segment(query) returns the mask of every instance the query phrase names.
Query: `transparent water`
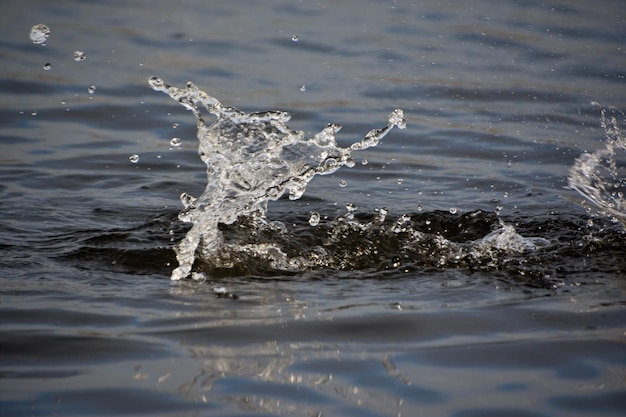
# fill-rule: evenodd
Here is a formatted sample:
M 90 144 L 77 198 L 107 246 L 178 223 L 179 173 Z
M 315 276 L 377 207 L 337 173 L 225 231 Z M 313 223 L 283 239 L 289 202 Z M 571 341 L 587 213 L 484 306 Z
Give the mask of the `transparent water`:
M 622 415 L 626 405 L 624 211 L 623 206 L 626 17 L 619 1 L 575 2 L 379 2 L 105 2 L 31 2 L 1 5 L 0 174 L 0 316 L 0 410 L 6 415 L 324 415 L 561 416 Z M 355 164 L 309 180 L 300 199 L 281 198 L 256 206 L 264 215 L 216 220 L 220 252 L 194 252 L 190 271 L 196 279 L 169 279 L 179 263 L 175 251 L 191 232 L 179 195 L 201 196 L 207 189 L 207 166 L 198 155 L 197 117 L 152 88 L 147 80 L 154 75 L 181 89 L 190 80 L 220 103 L 248 112 L 289 111 L 289 128 L 309 139 L 332 122 L 344 126 L 335 136 L 337 149 L 347 149 L 372 130 L 384 127 L 392 110 L 403 109 L 407 128 L 391 130 L 376 146 L 351 153 Z M 30 32 L 39 23 L 50 28 L 42 40 Z M 251 215 L 260 211 L 241 206 L 241 213 Z

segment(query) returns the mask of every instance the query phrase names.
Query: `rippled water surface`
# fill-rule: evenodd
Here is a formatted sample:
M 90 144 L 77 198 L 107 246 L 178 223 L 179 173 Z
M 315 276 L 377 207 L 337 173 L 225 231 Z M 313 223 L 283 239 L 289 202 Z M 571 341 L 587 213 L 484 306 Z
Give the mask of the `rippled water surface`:
M 0 4 L 0 280 L 0 415 L 316 416 L 622 416 L 626 407 L 626 262 L 625 205 L 626 15 L 620 1 L 488 1 L 462 2 L 419 1 L 48 2 L 32 1 Z M 267 144 L 285 134 L 276 124 L 225 125 L 206 113 L 206 123 L 218 137 L 262 131 L 263 144 L 250 147 L 236 166 L 222 163 L 243 148 L 236 140 L 198 148 L 197 117 L 148 84 L 153 75 L 183 89 L 188 80 L 219 102 L 248 113 L 278 110 L 290 113 L 289 130 L 311 139 L 330 123 L 342 125 L 332 149 L 346 149 L 386 124 L 393 109 L 403 109 L 407 129 L 393 129 L 374 147 L 355 149 L 342 167 L 300 182 L 307 188 L 300 199 L 278 198 L 280 186 L 296 183 L 304 171 L 281 171 L 283 160 L 326 162 L 332 156 L 297 143 L 274 155 Z M 169 278 L 181 261 L 181 246 L 199 229 L 192 214 L 204 207 L 217 209 L 211 228 L 201 228 L 198 247 L 185 254 L 190 272 Z M 272 185 L 250 206 L 232 198 L 235 192 L 247 195 L 268 180 Z M 218 188 L 212 180 L 215 172 L 225 173 Z M 224 206 L 211 197 L 223 189 Z

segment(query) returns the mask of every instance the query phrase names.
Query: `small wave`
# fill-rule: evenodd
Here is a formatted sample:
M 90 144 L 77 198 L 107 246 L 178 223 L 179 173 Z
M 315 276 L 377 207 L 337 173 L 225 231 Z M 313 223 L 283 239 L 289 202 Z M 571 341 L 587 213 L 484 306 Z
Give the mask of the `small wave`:
M 274 222 L 258 225 L 249 218 L 242 217 L 233 225 L 220 226 L 224 240 L 219 248 L 213 251 L 212 256 L 197 259 L 195 266 L 200 273 L 193 276 L 265 275 L 278 272 L 289 273 L 320 269 L 343 270 L 383 270 L 421 267 L 450 268 L 466 268 L 472 270 L 497 268 L 510 260 L 512 256 L 523 255 L 549 245 L 550 241 L 540 238 L 526 238 L 517 233 L 513 226 L 504 224 L 494 213 L 476 211 L 463 214 L 452 214 L 444 212 L 405 214 L 394 220 L 383 217 L 379 211 L 376 215 L 354 218 L 350 212 L 324 224 L 311 228 L 304 219 L 289 222 L 292 227 L 289 231 L 282 223 Z

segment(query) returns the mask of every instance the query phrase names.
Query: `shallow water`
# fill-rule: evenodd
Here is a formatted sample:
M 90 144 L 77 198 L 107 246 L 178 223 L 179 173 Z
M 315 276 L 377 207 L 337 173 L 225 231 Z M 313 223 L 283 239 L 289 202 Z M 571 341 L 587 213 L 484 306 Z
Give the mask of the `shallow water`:
M 437 1 L 405 2 L 185 2 L 29 3 L 0 5 L 0 97 L 0 218 L 1 276 L 0 407 L 6 415 L 326 415 L 559 416 L 622 415 L 626 405 L 626 268 L 623 219 L 619 212 L 625 152 L 602 126 L 602 109 L 624 127 L 626 18 L 619 1 L 573 2 L 473 2 L 465 6 Z M 195 264 L 205 280 L 169 280 L 177 261 L 174 249 L 191 227 L 178 219 L 181 192 L 199 196 L 207 186 L 206 167 L 197 155 L 196 119 L 182 107 L 149 87 L 148 78 L 155 75 L 181 87 L 189 80 L 221 102 L 249 112 L 278 109 L 293 114 L 289 126 L 310 137 L 331 122 L 344 125 L 336 140 L 344 148 L 384 124 L 393 108 L 403 108 L 408 128 L 391 131 L 378 146 L 354 153 L 356 166 L 310 180 L 302 199 L 270 201 L 266 217 L 277 228 L 258 230 L 241 221 L 219 229 L 233 246 L 271 242 L 293 257 L 312 259 L 320 246 L 331 254 L 314 267 L 287 271 L 247 260 L 234 269 Z M 602 201 L 588 200 L 572 189 L 572 170 L 585 152 L 611 163 L 604 150 L 612 146 L 614 164 L 587 175 Z M 45 44 L 33 44 L 28 33 L 39 22 L 51 28 Z M 319 225 L 309 226 L 311 212 L 320 213 Z M 376 223 L 383 207 L 388 211 L 385 221 Z

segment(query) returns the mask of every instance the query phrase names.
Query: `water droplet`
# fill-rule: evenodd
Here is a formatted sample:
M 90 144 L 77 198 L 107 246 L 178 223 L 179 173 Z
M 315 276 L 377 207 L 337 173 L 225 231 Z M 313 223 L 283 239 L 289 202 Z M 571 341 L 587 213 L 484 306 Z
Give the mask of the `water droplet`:
M 453 214 L 457 214 L 458 210 L 456 207 L 451 207 L 449 210 L 450 213 Z
M 361 162 L 362 165 L 366 165 L 368 164 L 368 160 L 364 158 Z
M 45 63 L 43 67 L 43 69 L 47 71 L 51 69 L 52 67 L 50 63 Z
M 421 212 L 423 211 L 423 207 L 421 205 L 417 205 L 417 212 Z
M 299 36 L 297 35 L 293 35 L 291 39 L 294 42 L 298 42 L 299 40 Z
M 180 125 L 177 123 L 173 123 L 172 126 L 173 129 L 175 129 Z
M 135 154 L 129 156 L 129 161 L 134 164 L 138 162 L 139 160 L 139 155 Z
M 48 26 L 44 24 L 37 24 L 32 27 L 29 36 L 31 40 L 34 44 L 44 44 L 49 36 L 50 34 L 50 30 Z
M 400 179 L 397 179 L 397 184 L 400 185 L 403 183 L 403 179 L 402 178 L 398 178 Z
M 400 109 L 396 109 L 390 114 L 388 119 L 390 124 L 396 126 L 401 129 L 404 129 L 406 126 L 406 120 L 404 117 L 403 111 Z
M 304 92 L 305 90 L 306 92 L 306 87 L 307 86 L 303 85 L 300 87 L 300 91 Z
M 221 296 L 225 296 L 227 293 L 227 291 L 225 287 L 215 287 L 214 289 L 213 287 L 213 292 L 218 295 Z
M 84 52 L 83 51 L 75 50 L 73 54 L 74 60 L 78 62 L 86 59 L 86 56 Z
M 347 181 L 343 180 L 340 180 L 338 184 L 339 184 L 339 186 L 343 188 L 347 186 Z
M 374 210 L 378 212 L 378 215 L 376 220 L 381 223 L 383 223 L 384 222 L 389 211 L 385 206 L 384 208 L 376 209 Z
M 185 208 L 193 208 L 197 200 L 196 198 L 184 192 L 180 194 L 180 199 Z
M 88 88 L 88 93 L 91 95 L 95 93 L 96 87 L 93 85 Z
M 320 219 L 320 215 L 319 213 L 314 211 L 313 213 L 312 211 L 309 220 L 309 224 L 312 226 L 317 226 L 319 223 Z
M 182 144 L 182 140 L 180 138 L 176 137 L 175 137 L 170 140 L 170 145 L 173 147 L 178 147 Z
M 348 212 L 353 212 L 357 210 L 358 208 L 355 204 L 351 203 L 346 203 L 346 208 Z

